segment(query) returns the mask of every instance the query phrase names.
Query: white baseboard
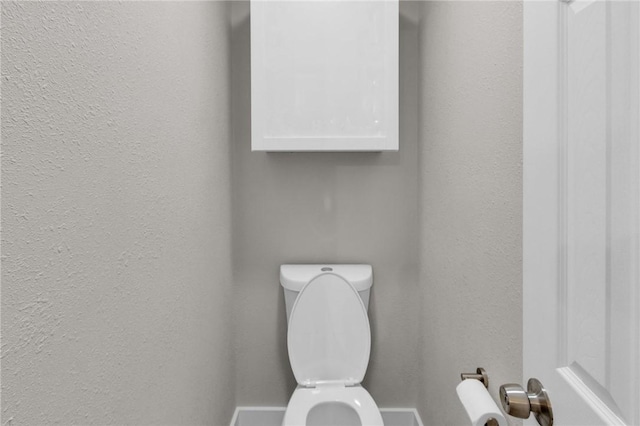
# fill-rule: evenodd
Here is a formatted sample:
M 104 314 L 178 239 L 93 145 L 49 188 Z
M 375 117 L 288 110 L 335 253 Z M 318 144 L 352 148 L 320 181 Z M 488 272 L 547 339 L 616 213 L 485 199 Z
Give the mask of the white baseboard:
M 254 406 L 250 407 L 246 406 L 244 407 L 237 407 L 231 421 L 230 426 L 281 426 L 286 407 L 264 407 Z M 380 408 L 385 426 L 424 426 L 418 413 L 415 408 Z

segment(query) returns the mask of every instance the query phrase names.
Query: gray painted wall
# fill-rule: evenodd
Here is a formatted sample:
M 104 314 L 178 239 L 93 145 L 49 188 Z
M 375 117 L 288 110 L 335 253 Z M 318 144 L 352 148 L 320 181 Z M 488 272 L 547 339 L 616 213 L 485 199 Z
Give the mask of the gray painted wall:
M 148 424 L 152 423 L 227 424 L 235 405 L 285 405 L 295 384 L 287 358 L 284 302 L 277 267 L 284 262 L 366 262 L 374 265 L 375 281 L 370 310 L 373 330 L 372 360 L 364 383 L 381 407 L 417 405 L 426 425 L 461 425 L 467 421 L 454 393 L 459 373 L 483 365 L 489 372 L 494 396 L 500 383 L 521 380 L 521 48 L 521 4 L 513 2 L 439 2 L 401 4 L 401 152 L 370 154 L 250 154 L 249 20 L 247 2 L 233 3 L 230 29 L 223 3 L 2 3 L 2 423 Z M 229 55 L 233 73 L 229 89 Z
M 423 339 L 423 357 L 418 405 L 426 425 L 460 425 L 469 423 L 454 393 L 461 373 L 482 366 L 489 372 L 490 390 L 496 399 L 499 385 L 506 382 L 520 382 L 522 375 L 522 246 L 522 4 L 518 2 L 436 2 L 424 2 L 421 35 L 420 198 L 420 283 L 424 299 L 421 331 Z
M 379 404 L 385 406 L 407 406 L 415 403 L 418 380 L 420 290 L 418 286 L 418 141 L 417 137 L 418 77 L 418 29 L 413 8 L 402 5 L 400 44 L 400 151 L 396 153 L 280 153 L 250 152 L 250 71 L 248 2 L 232 5 L 232 108 L 234 143 L 232 157 L 234 300 L 237 365 L 236 384 L 238 405 L 286 405 L 296 383 L 289 367 L 286 343 L 286 319 L 283 294 L 279 282 L 279 265 L 283 263 L 348 262 L 371 263 L 374 269 L 374 283 L 370 308 L 373 342 L 371 360 L 364 384 Z
M 231 292 L 230 231 L 228 9 L 224 3 L 126 2 L 2 2 L 2 424 L 227 424 L 235 404 L 229 297 Z

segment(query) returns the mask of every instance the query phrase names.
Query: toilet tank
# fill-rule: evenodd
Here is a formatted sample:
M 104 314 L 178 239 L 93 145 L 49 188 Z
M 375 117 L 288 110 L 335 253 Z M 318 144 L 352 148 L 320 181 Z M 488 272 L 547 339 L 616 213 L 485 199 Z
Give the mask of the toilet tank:
M 365 264 L 286 264 L 280 266 L 280 282 L 284 290 L 287 319 L 288 322 L 295 301 L 299 293 L 306 284 L 318 275 L 328 272 L 332 272 L 342 277 L 349 282 L 358 292 L 363 302 L 366 309 L 368 310 L 370 290 L 373 283 L 372 266 Z

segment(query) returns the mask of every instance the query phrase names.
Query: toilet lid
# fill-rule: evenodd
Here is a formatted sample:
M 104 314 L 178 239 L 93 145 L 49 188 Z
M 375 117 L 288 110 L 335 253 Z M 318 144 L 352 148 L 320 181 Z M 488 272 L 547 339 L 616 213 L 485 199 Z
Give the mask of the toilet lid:
M 309 282 L 301 291 L 297 298 L 290 316 L 288 330 L 288 349 L 291 366 L 296 379 L 299 384 L 308 386 L 323 382 L 336 382 L 348 384 L 360 383 L 364 377 L 368 365 L 370 353 L 370 331 L 367 313 L 362 300 L 352 285 L 336 274 L 328 273 L 318 276 Z

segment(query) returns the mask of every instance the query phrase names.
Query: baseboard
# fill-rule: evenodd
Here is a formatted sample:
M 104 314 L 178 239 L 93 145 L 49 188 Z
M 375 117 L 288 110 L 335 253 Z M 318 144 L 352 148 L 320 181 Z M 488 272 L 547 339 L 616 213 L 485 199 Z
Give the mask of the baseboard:
M 286 407 L 261 407 L 257 406 L 249 407 L 237 407 L 231 421 L 230 426 L 281 426 Z M 385 426 L 424 426 L 418 413 L 415 408 L 380 408 Z

